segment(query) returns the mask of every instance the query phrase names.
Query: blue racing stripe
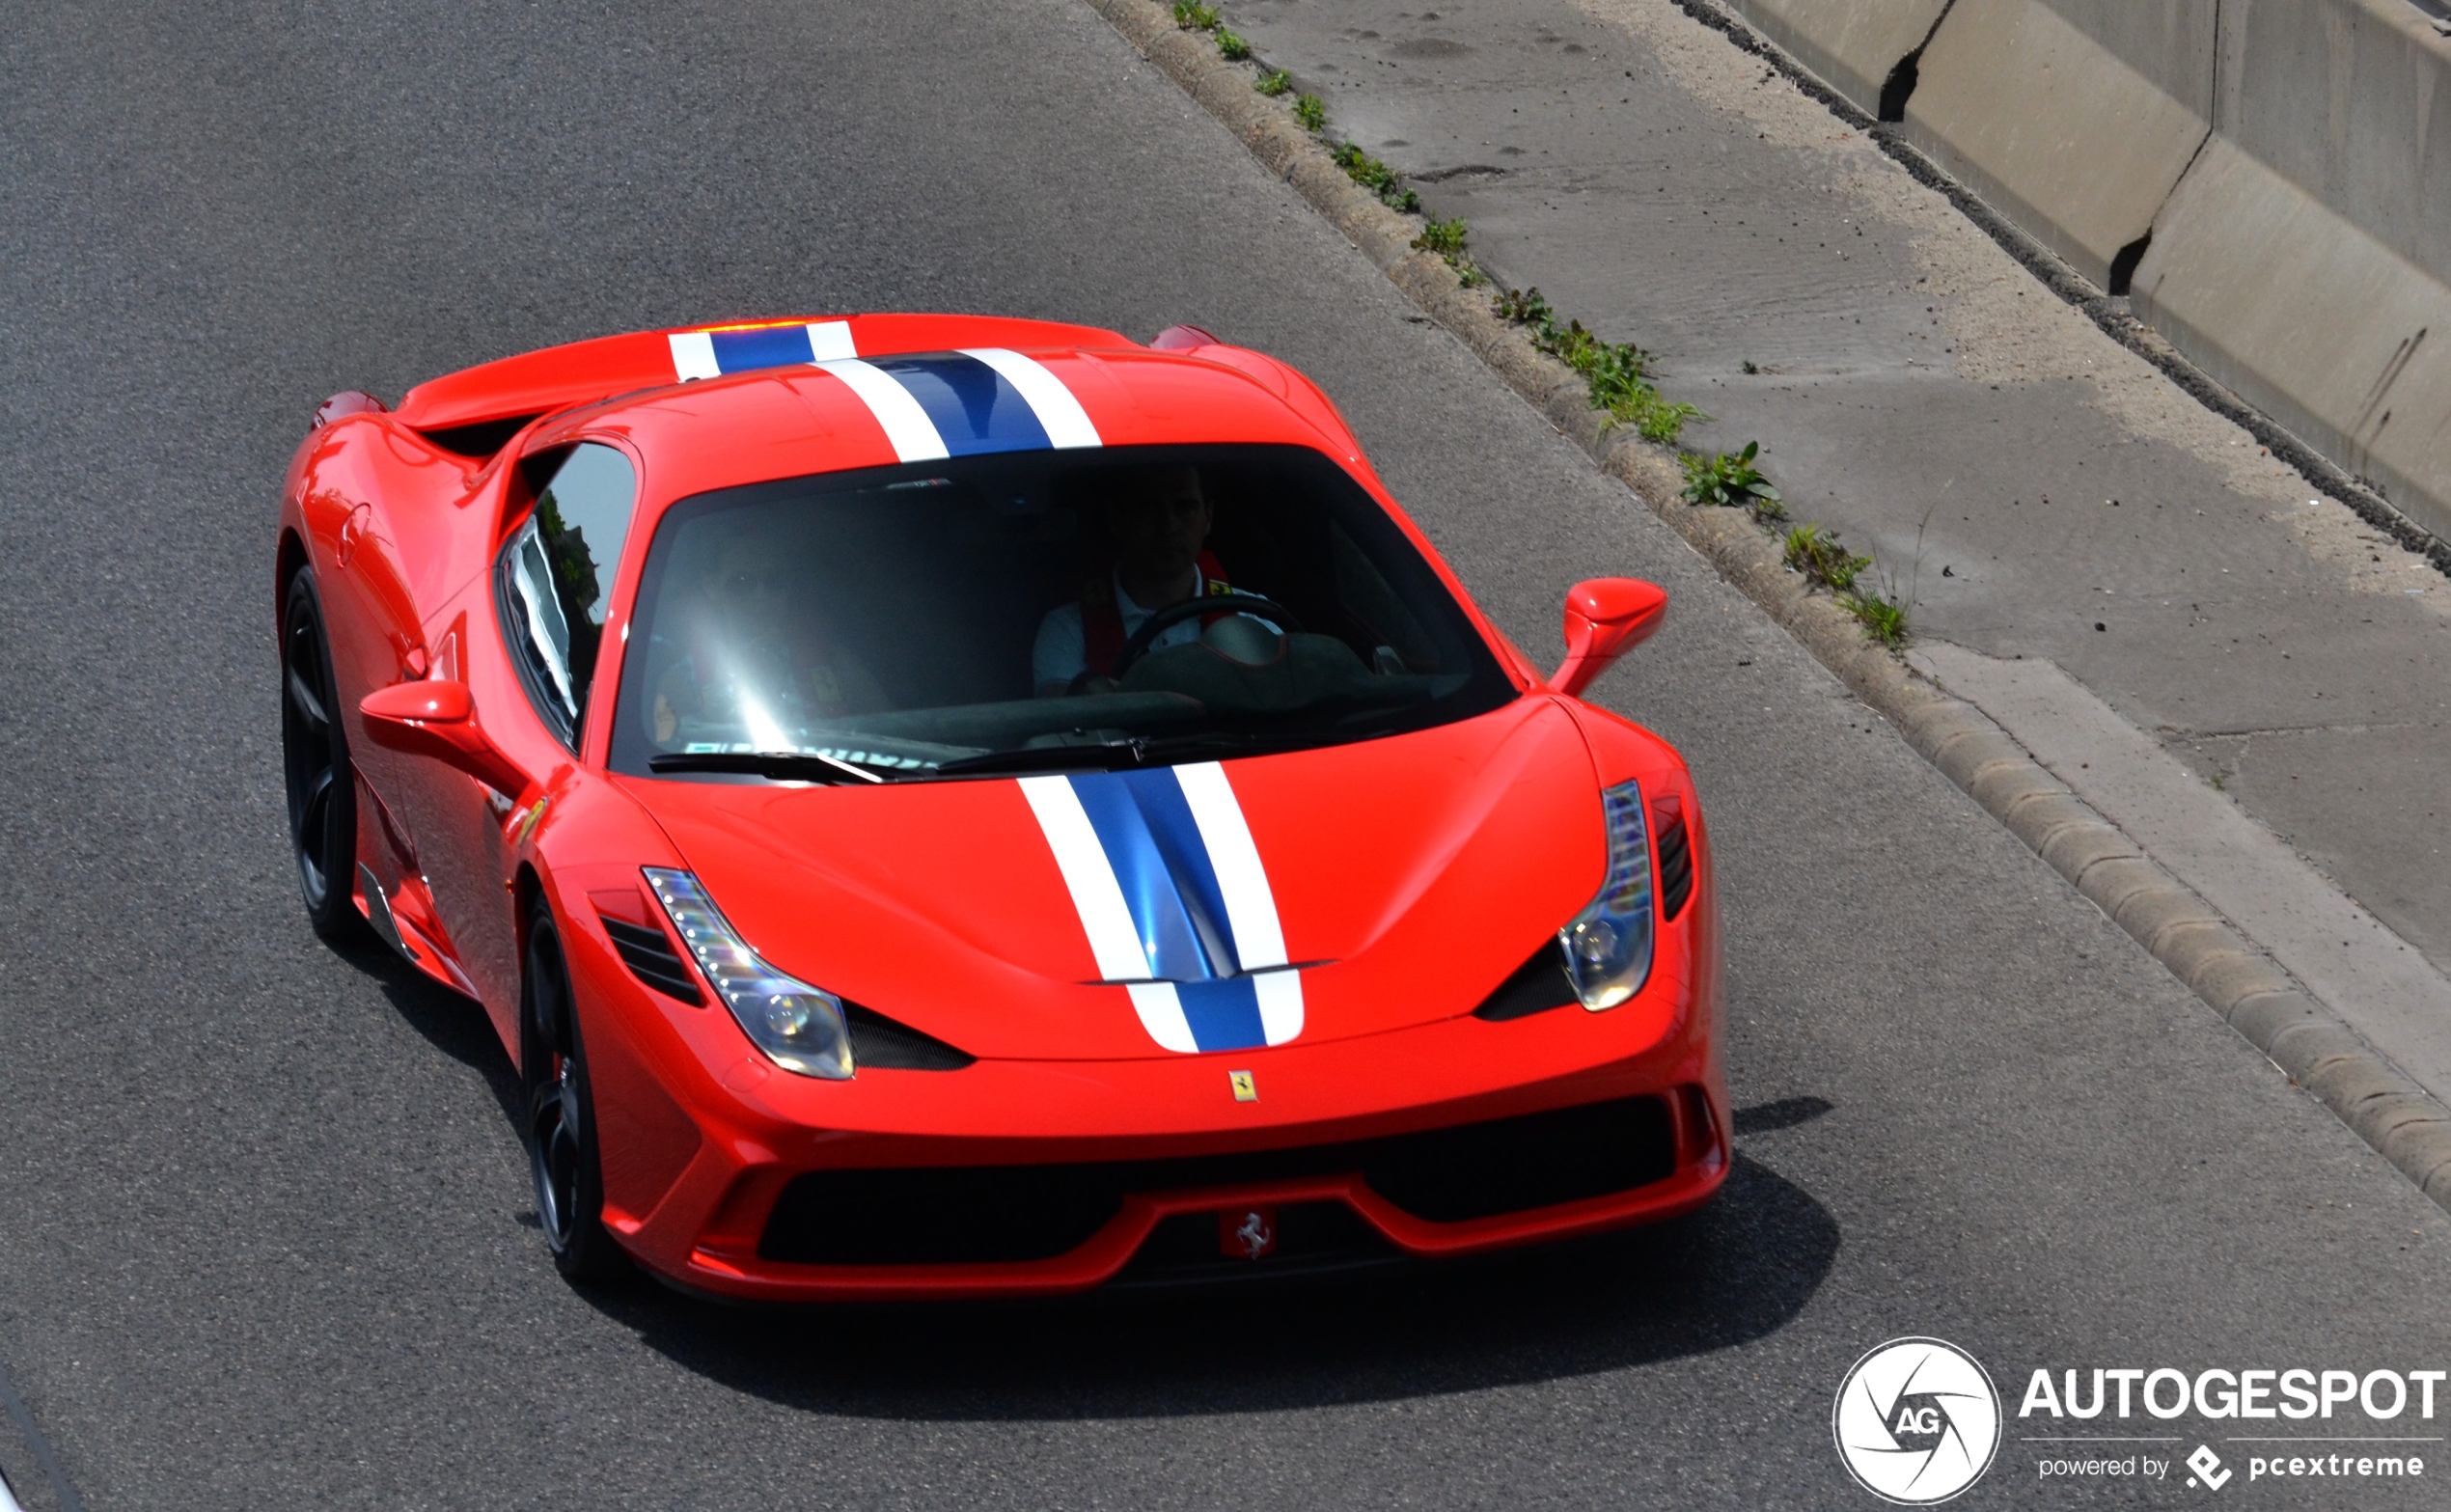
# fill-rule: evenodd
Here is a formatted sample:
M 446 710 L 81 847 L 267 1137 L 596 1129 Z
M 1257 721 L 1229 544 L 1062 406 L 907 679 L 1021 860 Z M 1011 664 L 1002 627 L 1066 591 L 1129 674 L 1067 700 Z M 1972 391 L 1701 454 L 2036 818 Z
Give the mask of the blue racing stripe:
M 744 330 L 709 332 L 709 338 L 719 370 L 726 374 L 811 363 L 814 357 L 807 326 L 798 324 Z
M 984 362 L 957 354 L 871 358 L 872 365 L 891 374 L 925 411 L 951 455 L 1051 448 L 1051 438 L 1021 392 Z
M 1268 1042 L 1258 1008 L 1253 977 L 1238 976 L 1216 980 L 1176 983 L 1175 992 L 1198 1049 L 1203 1053 L 1262 1047 Z
M 1206 975 L 1228 976 L 1240 972 L 1222 886 L 1173 768 L 1130 770 L 1114 774 L 1130 794 L 1167 867 L 1210 969 Z
M 1122 774 L 1100 772 L 1071 774 L 1068 779 L 1113 872 L 1146 956 L 1151 978 L 1195 983 L 1231 974 L 1235 969 L 1215 877 L 1170 771 Z M 1166 789 L 1171 789 L 1174 812 L 1166 811 Z M 1162 779 L 1165 789 L 1145 779 Z M 1187 838 L 1193 862 L 1184 856 Z

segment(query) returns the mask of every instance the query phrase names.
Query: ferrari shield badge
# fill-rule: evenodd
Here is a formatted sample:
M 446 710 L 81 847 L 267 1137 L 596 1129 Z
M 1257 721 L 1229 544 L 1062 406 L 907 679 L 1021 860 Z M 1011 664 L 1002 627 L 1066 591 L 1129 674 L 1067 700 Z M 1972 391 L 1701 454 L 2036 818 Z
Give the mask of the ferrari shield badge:
M 1257 1096 L 1253 1075 L 1248 1070 L 1229 1071 L 1229 1086 L 1234 1100 L 1243 1103 L 1257 1102 Z

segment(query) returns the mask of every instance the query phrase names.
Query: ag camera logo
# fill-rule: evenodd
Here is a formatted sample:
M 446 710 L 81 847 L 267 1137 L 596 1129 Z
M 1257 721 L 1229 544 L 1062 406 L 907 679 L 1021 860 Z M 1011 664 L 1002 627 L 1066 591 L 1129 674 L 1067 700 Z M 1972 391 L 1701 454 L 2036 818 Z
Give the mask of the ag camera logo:
M 2002 1413 L 1997 1390 L 1981 1364 L 1958 1347 L 1934 1337 L 1909 1336 L 1881 1343 L 1857 1361 L 1841 1383 L 1833 1410 L 1833 1435 L 1840 1457 L 1855 1479 L 1870 1493 L 1897 1505 L 1925 1505 L 1947 1501 L 1972 1485 L 1990 1467 L 1999 1443 Z

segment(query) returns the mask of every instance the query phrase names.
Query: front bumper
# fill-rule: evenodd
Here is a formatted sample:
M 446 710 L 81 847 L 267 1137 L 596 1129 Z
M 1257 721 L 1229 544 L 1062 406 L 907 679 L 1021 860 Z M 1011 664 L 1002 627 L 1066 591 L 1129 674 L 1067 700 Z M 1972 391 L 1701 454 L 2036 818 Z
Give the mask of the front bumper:
M 659 1045 L 591 1032 L 590 1057 L 606 1142 L 607 1226 L 643 1265 L 685 1288 L 740 1299 L 799 1302 L 946 1299 L 1069 1293 L 1145 1276 L 1215 1214 L 1281 1211 L 1383 1256 L 1449 1257 L 1567 1238 L 1670 1218 L 1707 1202 L 1729 1169 L 1727 1104 L 1714 1047 L 1716 982 L 1693 983 L 1663 973 L 1632 1002 L 1597 1015 L 1571 1006 L 1498 1024 L 1468 1016 L 1374 1036 L 1230 1054 L 1102 1062 L 982 1061 L 958 1072 L 865 1072 L 853 1083 L 816 1083 L 772 1071 L 715 1013 L 623 1015 L 632 1031 L 681 1030 L 691 1043 Z M 1480 1196 L 1439 1196 L 1441 1161 L 1475 1168 Z M 1606 1144 L 1593 1170 L 1561 1186 L 1553 1169 Z M 1320 1259 L 1290 1252 L 1247 1263 L 1253 1277 Z M 1234 1099 L 1231 1072 L 1249 1072 L 1257 1099 Z M 1505 1172 L 1521 1168 L 1529 1184 L 1509 1197 Z

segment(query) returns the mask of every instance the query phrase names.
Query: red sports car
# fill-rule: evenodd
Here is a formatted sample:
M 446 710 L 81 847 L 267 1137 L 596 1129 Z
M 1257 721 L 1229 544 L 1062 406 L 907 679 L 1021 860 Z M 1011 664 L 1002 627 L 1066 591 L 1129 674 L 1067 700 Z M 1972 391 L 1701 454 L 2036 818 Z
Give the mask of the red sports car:
M 1662 591 L 1625 578 L 1581 583 L 1565 602 L 1566 662 L 1546 677 L 1473 607 L 1316 386 L 1280 362 L 1178 326 L 1145 346 L 1101 329 L 996 318 L 869 315 L 614 336 L 494 362 L 418 386 L 395 409 L 355 392 L 325 402 L 289 471 L 276 562 L 289 816 L 309 917 L 328 938 L 369 928 L 418 969 L 482 1004 L 521 1074 L 540 1220 L 556 1263 L 576 1279 L 637 1263 L 681 1287 L 749 1299 L 878 1299 L 1042 1293 L 1462 1254 L 1659 1220 L 1706 1202 L 1729 1168 L 1712 862 L 1690 773 L 1670 746 L 1575 696 L 1666 612 Z

